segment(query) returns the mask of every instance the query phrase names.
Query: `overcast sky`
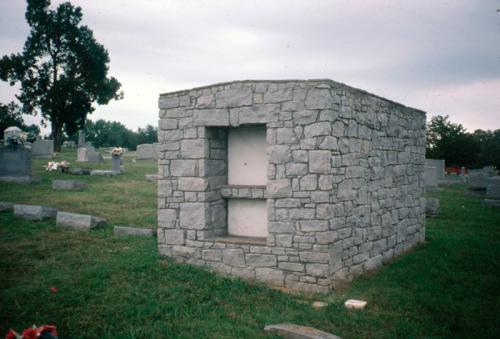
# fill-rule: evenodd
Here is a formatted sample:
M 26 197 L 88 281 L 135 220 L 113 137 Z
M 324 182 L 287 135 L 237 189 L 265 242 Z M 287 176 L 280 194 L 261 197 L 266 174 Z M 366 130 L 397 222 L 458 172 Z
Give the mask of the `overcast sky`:
M 108 49 L 111 60 L 109 73 L 121 82 L 126 98 L 97 108 L 90 118 L 120 121 L 132 130 L 150 124 L 157 126 L 157 97 L 161 93 L 227 81 L 251 79 L 300 79 L 329 78 L 428 112 L 427 118 L 437 114 L 450 116 L 451 121 L 463 124 L 468 130 L 500 128 L 500 0 L 440 1 L 405 0 L 397 1 L 368 1 L 272 0 L 258 1 L 120 0 L 71 0 L 83 9 L 83 22 L 93 30 L 97 40 Z M 24 19 L 25 2 L 20 0 L 0 0 L 0 55 L 20 52 L 28 33 L 28 27 Z M 12 100 L 15 91 L 5 83 L 0 83 L 0 101 L 4 103 Z M 63 1 L 51 1 L 53 7 Z

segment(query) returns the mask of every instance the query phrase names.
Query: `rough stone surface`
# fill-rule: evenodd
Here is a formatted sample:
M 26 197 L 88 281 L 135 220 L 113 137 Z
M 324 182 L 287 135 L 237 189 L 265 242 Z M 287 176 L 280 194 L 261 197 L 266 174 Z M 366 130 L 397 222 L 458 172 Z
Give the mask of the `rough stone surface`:
M 137 228 L 125 226 L 114 226 L 114 234 L 117 235 L 135 236 L 146 237 L 153 237 L 154 235 L 154 230 L 149 228 Z
M 288 339 L 341 339 L 337 336 L 311 327 L 302 326 L 294 324 L 288 323 L 279 323 L 281 324 L 267 325 L 264 329 L 264 331 L 268 332 L 281 337 Z
M 70 227 L 77 229 L 91 229 L 99 226 L 105 223 L 105 220 L 94 216 L 74 213 L 64 212 L 57 212 L 56 224 L 60 226 Z
M 14 207 L 14 216 L 26 219 L 33 220 L 42 220 L 48 218 L 55 218 L 57 213 L 57 209 L 44 206 L 36 205 L 25 205 L 16 204 Z
M 276 286 L 312 293 L 326 293 L 342 280 L 349 280 L 388 261 L 424 241 L 425 207 L 425 113 L 329 80 L 305 81 L 239 81 L 161 95 L 159 101 L 158 250 L 163 255 L 171 256 L 180 261 L 207 267 L 219 272 L 264 282 Z M 266 126 L 267 183 L 262 186 L 228 186 L 228 129 L 248 126 Z M 268 236 L 264 238 L 228 239 L 227 208 L 229 199 L 266 199 Z
M 52 183 L 52 189 L 57 190 L 80 190 L 85 188 L 86 186 L 84 182 L 73 180 L 53 180 Z

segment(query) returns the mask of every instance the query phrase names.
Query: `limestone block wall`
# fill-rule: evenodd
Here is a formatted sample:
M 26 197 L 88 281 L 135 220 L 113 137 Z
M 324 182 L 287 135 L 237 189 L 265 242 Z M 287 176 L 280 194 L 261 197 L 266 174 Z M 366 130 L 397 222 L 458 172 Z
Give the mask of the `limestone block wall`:
M 311 80 L 307 81 L 238 81 L 159 95 L 159 118 L 158 245 L 160 253 L 184 262 L 207 267 L 222 273 L 266 282 L 272 285 L 310 292 L 326 292 L 341 280 L 348 280 L 366 271 L 374 269 L 423 241 L 425 237 L 424 163 L 425 159 L 425 113 L 330 80 Z M 246 186 L 228 185 L 228 135 L 230 129 L 249 125 L 265 126 L 267 147 L 267 182 L 265 186 Z M 228 200 L 233 198 L 266 199 L 268 236 L 263 238 L 228 237 Z

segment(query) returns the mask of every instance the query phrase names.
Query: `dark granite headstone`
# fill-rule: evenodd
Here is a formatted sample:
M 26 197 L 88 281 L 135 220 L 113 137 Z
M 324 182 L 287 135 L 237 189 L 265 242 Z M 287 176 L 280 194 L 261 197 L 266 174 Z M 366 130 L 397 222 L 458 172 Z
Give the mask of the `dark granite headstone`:
M 5 177 L 26 177 L 31 176 L 31 150 L 23 147 L 18 147 L 15 149 L 11 149 L 7 147 L 0 147 L 0 176 Z

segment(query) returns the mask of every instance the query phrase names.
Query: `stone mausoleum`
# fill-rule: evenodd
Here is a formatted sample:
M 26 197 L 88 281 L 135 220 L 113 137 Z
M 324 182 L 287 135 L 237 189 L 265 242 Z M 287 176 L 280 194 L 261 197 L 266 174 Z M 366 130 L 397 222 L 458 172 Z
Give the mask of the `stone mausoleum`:
M 425 237 L 424 163 L 425 159 L 425 113 L 331 80 L 237 81 L 159 95 L 159 125 L 158 240 L 160 253 L 191 264 L 208 267 L 224 274 L 262 281 L 274 286 L 309 292 L 327 292 L 337 283 L 378 267 L 423 241 Z

